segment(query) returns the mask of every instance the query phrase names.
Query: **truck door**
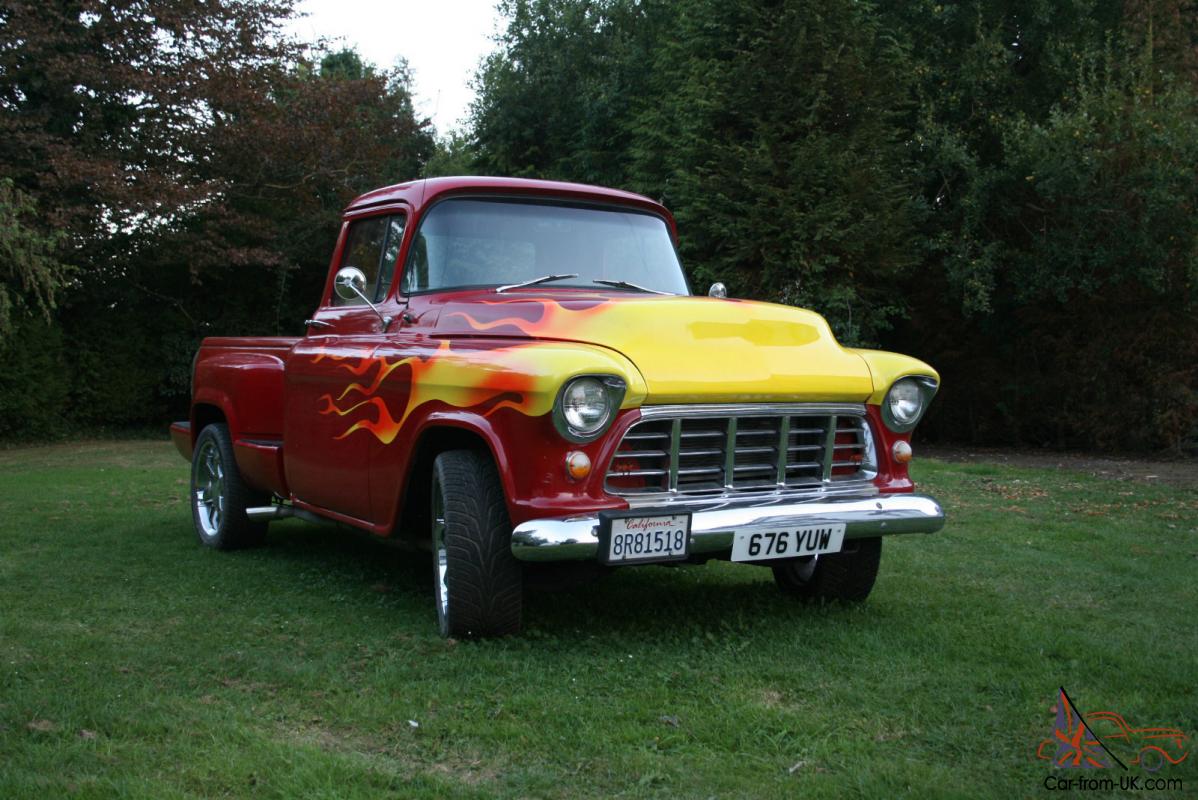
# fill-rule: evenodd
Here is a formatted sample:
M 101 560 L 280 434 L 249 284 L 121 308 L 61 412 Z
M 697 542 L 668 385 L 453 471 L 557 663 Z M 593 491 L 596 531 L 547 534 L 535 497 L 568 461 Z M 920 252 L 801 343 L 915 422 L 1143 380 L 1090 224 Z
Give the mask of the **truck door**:
M 370 522 L 370 450 L 385 412 L 375 394 L 383 365 L 384 334 L 379 316 L 361 299 L 344 300 L 333 290 L 330 276 L 322 303 L 314 316 L 306 337 L 290 352 L 285 369 L 284 457 L 288 484 L 297 501 L 361 521 Z M 346 266 L 358 267 L 366 276 L 366 294 L 378 306 L 389 296 L 404 232 L 406 215 L 393 209 L 344 223 L 331 274 Z

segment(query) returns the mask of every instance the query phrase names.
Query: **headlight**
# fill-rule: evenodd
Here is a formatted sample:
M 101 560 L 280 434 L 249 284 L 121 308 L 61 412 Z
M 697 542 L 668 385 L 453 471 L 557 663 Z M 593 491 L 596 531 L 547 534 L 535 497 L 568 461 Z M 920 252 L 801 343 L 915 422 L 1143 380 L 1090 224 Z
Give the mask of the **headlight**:
M 907 377 L 894 382 L 884 399 L 882 405 L 883 418 L 888 427 L 895 432 L 904 433 L 912 430 L 922 417 L 937 388 L 936 380 L 925 377 Z
M 892 418 L 901 425 L 911 424 L 917 421 L 921 413 L 923 405 L 922 395 L 919 388 L 914 381 L 908 379 L 896 382 L 888 393 L 887 400 Z
M 592 434 L 600 428 L 606 420 L 610 412 L 607 395 L 604 386 L 595 378 L 583 378 L 574 381 L 568 385 L 563 393 L 563 413 L 570 428 L 577 433 L 584 435 Z
M 626 386 L 622 379 L 614 376 L 583 376 L 572 379 L 563 386 L 554 408 L 554 421 L 559 433 L 570 442 L 581 443 L 593 440 L 604 431 L 622 402 Z

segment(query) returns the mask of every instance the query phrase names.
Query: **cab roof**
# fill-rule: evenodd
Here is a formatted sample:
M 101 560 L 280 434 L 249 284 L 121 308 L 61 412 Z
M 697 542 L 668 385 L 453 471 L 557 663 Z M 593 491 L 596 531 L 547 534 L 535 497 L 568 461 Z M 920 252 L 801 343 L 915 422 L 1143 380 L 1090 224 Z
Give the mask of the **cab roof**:
M 399 202 L 407 203 L 417 213 L 441 197 L 452 194 L 526 195 L 547 198 L 553 197 L 629 205 L 660 215 L 668 221 L 671 229 L 675 227 L 672 215 L 660 204 L 642 195 L 615 189 L 568 182 L 498 177 L 459 176 L 422 179 L 376 189 L 357 197 L 345 209 L 345 213 L 362 211 L 372 207 Z

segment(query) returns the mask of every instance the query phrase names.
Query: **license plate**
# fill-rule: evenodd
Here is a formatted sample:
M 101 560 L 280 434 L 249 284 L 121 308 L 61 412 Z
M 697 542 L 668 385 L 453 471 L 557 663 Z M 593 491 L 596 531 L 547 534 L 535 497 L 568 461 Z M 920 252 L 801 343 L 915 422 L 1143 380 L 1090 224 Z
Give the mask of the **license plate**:
M 734 539 L 731 560 L 740 562 L 773 559 L 791 558 L 839 552 L 842 548 L 845 529 L 845 523 L 823 525 L 814 525 L 775 531 L 757 532 L 736 532 Z
M 688 557 L 691 514 L 666 514 L 650 515 L 619 512 L 601 514 L 599 558 L 609 564 L 648 563 L 682 560 Z

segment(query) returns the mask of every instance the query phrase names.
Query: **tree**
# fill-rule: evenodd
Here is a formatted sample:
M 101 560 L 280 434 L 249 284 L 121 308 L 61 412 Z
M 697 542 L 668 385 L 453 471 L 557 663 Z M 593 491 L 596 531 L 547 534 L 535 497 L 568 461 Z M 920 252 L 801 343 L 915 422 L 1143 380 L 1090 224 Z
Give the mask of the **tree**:
M 923 432 L 948 438 L 1090 447 L 1198 447 L 1198 332 L 1194 303 L 1198 233 L 1195 229 L 1198 95 L 1198 7 L 1190 0 L 1034 0 L 892 3 L 680 0 L 511 0 L 503 5 L 509 23 L 480 74 L 472 143 L 483 170 L 612 184 L 664 199 L 679 219 L 684 260 L 697 285 L 722 278 L 738 295 L 807 305 L 825 314 L 843 341 L 875 343 L 923 356 L 942 370 L 945 385 Z
M 41 233 L 29 223 L 36 218 L 36 209 L 31 197 L 14 188 L 10 179 L 0 179 L 0 350 L 14 333 L 15 316 L 37 311 L 48 321 L 58 293 L 63 287 L 70 273 L 69 267 L 58 261 L 55 255 L 57 240 L 55 236 Z
M 196 205 L 213 201 L 213 189 L 200 174 L 214 130 L 238 99 L 262 89 L 281 63 L 298 56 L 299 46 L 281 37 L 279 25 L 291 14 L 292 0 L 43 0 L 6 0 L 0 34 L 0 166 L 19 188 L 36 197 L 49 225 L 68 230 L 72 259 L 94 265 L 120 251 L 126 242 L 149 233 Z
M 15 214 L 31 234 L 16 233 L 27 252 L 35 242 L 52 243 L 38 253 L 74 268 L 70 292 L 25 293 L 30 304 L 58 302 L 52 328 L 67 336 L 44 336 L 38 362 L 9 359 L 17 376 L 0 384 L 0 406 L 43 416 L 40 423 L 17 428 L 48 432 L 68 419 L 75 424 L 117 426 L 162 420 L 186 407 L 191 357 L 200 338 L 210 332 L 270 333 L 296 331 L 321 289 L 341 207 L 362 190 L 418 176 L 434 145 L 427 122 L 415 118 L 404 67 L 381 73 L 352 52 L 309 54 L 302 45 L 283 36 L 280 27 L 292 12 L 292 0 L 54 0 L 42 3 L 7 0 L 0 4 L 0 176 L 37 207 L 19 205 Z M 33 383 L 54 363 L 66 382 L 54 401 L 27 408 L 16 402 L 39 391 Z M 13 337 L 29 343 L 33 326 Z
M 1110 448 L 1182 447 L 1198 441 L 1198 318 L 1194 317 L 1198 237 L 1192 212 L 1198 199 L 1194 148 L 1198 138 L 1198 86 L 1193 79 L 1193 50 L 1176 44 L 1192 38 L 1195 10 L 1190 3 L 1061 3 L 1024 0 L 1015 3 L 903 4 L 886 8 L 891 24 L 915 42 L 918 110 L 912 118 L 911 166 L 929 211 L 921 232 L 926 249 L 917 279 L 901 287 L 914 312 L 893 342 L 940 365 L 946 381 L 930 422 L 930 432 L 976 440 Z
M 902 129 L 895 123 L 906 97 L 907 54 L 880 26 L 869 8 L 849 1 L 725 3 L 695 0 L 679 12 L 656 51 L 649 96 L 639 104 L 632 145 L 638 188 L 664 197 L 675 210 L 684 233 L 683 252 L 700 286 L 720 278 L 742 295 L 812 307 L 825 315 L 842 341 L 851 344 L 874 343 L 904 305 L 889 287 L 918 260 L 911 228 L 920 213 L 902 170 Z
M 903 306 L 885 287 L 917 261 L 910 229 L 919 212 L 901 170 L 901 140 L 893 109 L 902 108 L 906 93 L 906 52 L 884 33 L 869 8 L 846 0 L 724 3 L 707 0 L 680 2 L 513 0 L 503 6 L 509 18 L 499 48 L 481 70 L 473 123 L 481 165 L 487 171 L 620 185 L 666 200 L 681 222 L 683 259 L 699 285 L 721 278 L 742 295 L 810 305 L 825 313 L 843 339 L 853 343 L 874 341 Z
M 209 139 L 199 175 L 212 190 L 212 200 L 175 217 L 129 246 L 118 278 L 93 287 L 90 302 L 72 308 L 63 323 L 90 332 L 80 340 L 106 342 L 79 355 L 82 370 L 98 372 L 115 361 L 128 378 L 121 386 L 86 381 L 73 399 L 79 409 L 96 410 L 84 422 L 111 424 L 117 408 L 135 418 L 160 418 L 187 403 L 190 358 L 204 335 L 274 335 L 299 333 L 323 290 L 329 259 L 340 228 L 340 211 L 353 197 L 377 186 L 418 177 L 434 145 L 427 121 L 416 120 L 403 67 L 384 73 L 343 51 L 315 63 L 306 59 L 271 76 L 266 92 L 238 96 L 235 108 L 228 99 Z M 131 329 L 142 334 L 128 339 Z

